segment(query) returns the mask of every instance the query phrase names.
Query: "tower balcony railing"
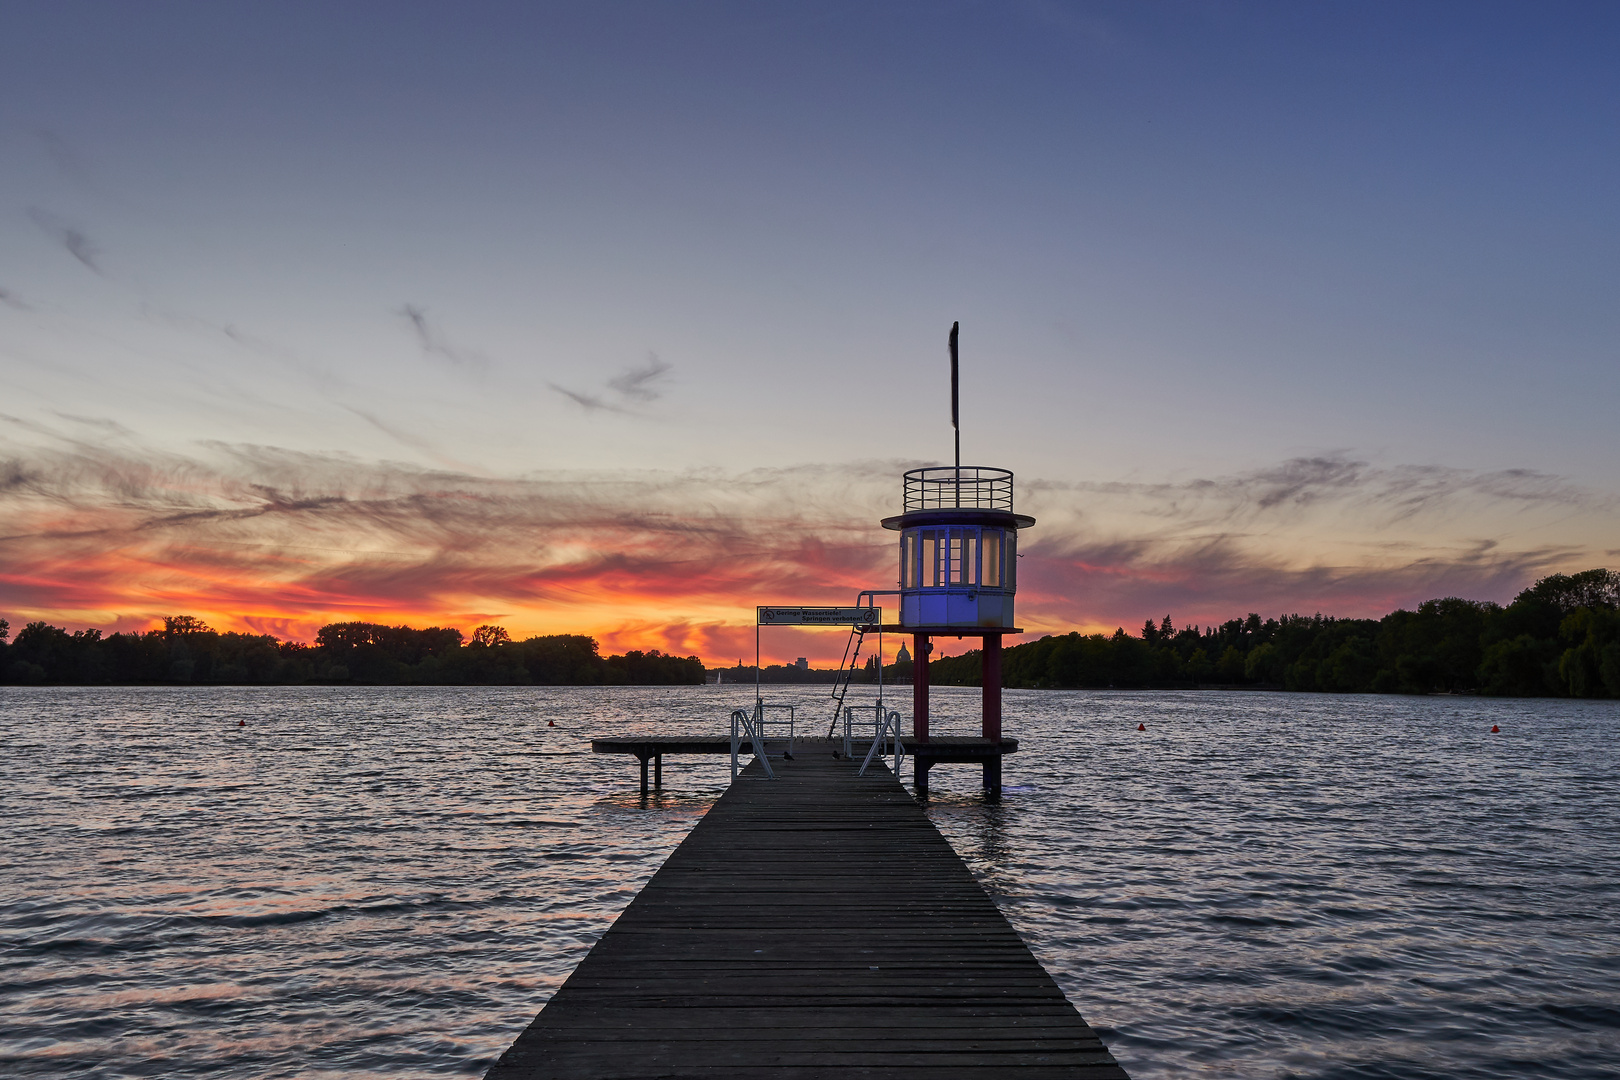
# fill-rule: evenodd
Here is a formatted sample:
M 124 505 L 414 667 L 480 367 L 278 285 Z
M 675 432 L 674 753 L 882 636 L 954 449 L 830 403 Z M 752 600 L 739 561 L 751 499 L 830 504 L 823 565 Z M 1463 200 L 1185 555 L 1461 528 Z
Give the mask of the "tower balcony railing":
M 904 507 L 906 512 L 941 509 L 963 509 L 1013 511 L 1013 473 L 1003 469 L 974 466 L 939 466 L 910 470 L 904 474 Z

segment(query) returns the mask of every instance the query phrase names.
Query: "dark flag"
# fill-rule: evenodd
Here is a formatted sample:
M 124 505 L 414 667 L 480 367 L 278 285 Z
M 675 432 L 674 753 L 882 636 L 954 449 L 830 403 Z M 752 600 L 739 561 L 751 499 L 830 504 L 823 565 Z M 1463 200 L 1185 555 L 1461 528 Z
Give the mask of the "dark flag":
M 954 321 L 949 336 L 949 346 L 951 366 L 951 417 L 953 428 L 956 434 L 956 466 L 960 469 L 960 442 L 958 376 L 958 345 L 959 323 Z

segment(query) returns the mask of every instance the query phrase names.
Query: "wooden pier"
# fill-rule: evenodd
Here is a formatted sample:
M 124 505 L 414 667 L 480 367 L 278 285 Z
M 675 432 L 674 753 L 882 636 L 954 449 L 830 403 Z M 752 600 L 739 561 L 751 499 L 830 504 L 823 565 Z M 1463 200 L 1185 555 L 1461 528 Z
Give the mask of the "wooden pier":
M 793 760 L 772 761 L 779 779 L 769 781 L 753 761 L 641 891 L 524 1032 L 487 1073 L 488 1080 L 734 1077 L 993 1078 L 1125 1078 L 1125 1074 L 913 799 L 885 767 L 857 776 L 858 760 L 833 758 L 841 742 L 800 739 Z
M 662 787 L 663 755 L 728 755 L 733 751 L 729 737 L 614 736 L 593 739 L 591 745 L 594 753 L 621 753 L 633 756 L 640 762 L 642 795 L 649 793 L 649 762 L 653 768 L 652 787 Z M 929 772 L 933 765 L 948 763 L 982 763 L 1018 751 L 1018 739 L 957 736 L 904 736 L 901 741 L 906 753 L 914 758 L 917 792 L 920 797 L 927 797 Z M 770 737 L 765 740 L 767 752 L 774 760 L 792 744 L 788 738 Z M 852 754 L 863 759 L 873 739 L 852 739 Z M 825 742 L 832 747 L 842 746 L 842 741 L 801 739 L 796 742 L 819 747 Z M 886 739 L 882 751 L 886 755 L 893 754 L 893 739 Z M 750 742 L 743 752 L 752 755 Z

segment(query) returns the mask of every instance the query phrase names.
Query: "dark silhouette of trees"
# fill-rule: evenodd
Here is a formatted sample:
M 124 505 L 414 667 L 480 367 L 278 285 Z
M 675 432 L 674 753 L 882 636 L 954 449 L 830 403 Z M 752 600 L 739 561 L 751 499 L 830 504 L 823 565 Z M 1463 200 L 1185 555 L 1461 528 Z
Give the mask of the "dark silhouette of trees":
M 193 616 L 165 617 L 163 629 L 105 636 L 96 630 L 69 632 L 42 622 L 30 623 L 8 643 L 9 624 L 0 619 L 0 682 L 28 684 L 276 684 L 305 683 L 408 684 L 538 684 L 557 685 L 702 683 L 704 670 L 699 658 L 670 656 L 655 650 L 602 658 L 595 639 L 579 635 L 542 636 L 514 642 L 503 626 L 478 626 L 469 644 L 458 629 L 437 627 L 423 629 L 358 622 L 333 623 L 319 629 L 314 646 L 257 635 L 217 632 Z
M 503 627 L 496 625 L 485 624 L 476 627 L 469 645 L 480 648 L 509 643 L 511 639 L 507 630 Z
M 1435 599 L 1377 620 L 1290 615 L 1265 620 L 1255 613 L 1211 627 L 1176 626 L 1170 616 L 1145 622 L 1140 634 L 1053 635 L 1005 650 L 1003 676 L 1008 687 L 1250 687 L 1342 693 L 1477 693 L 1517 696 L 1620 697 L 1620 572 L 1596 569 L 1540 579 L 1506 606 L 1456 598 Z M 702 661 L 652 650 L 602 657 L 596 640 L 583 635 L 547 635 L 514 642 L 503 626 L 480 625 L 467 642 L 460 630 L 343 622 L 322 627 L 313 645 L 279 641 L 272 636 L 217 632 L 192 616 L 172 616 L 158 630 L 104 636 L 97 630 L 68 631 L 42 622 L 30 622 L 11 639 L 9 623 L 0 619 L 0 682 L 26 684 L 188 684 L 369 683 L 596 685 L 696 684 L 705 680 Z M 931 680 L 940 684 L 978 685 L 981 656 L 976 652 L 931 661 Z M 837 673 L 775 665 L 759 673 L 768 682 L 832 682 Z M 884 680 L 901 683 L 910 677 L 910 664 L 885 666 Z M 740 665 L 723 671 L 726 682 L 753 681 L 754 670 Z M 870 663 L 859 681 L 875 681 L 876 663 Z
M 1254 687 L 1317 692 L 1462 693 L 1525 696 L 1620 697 L 1620 573 L 1598 568 L 1573 575 L 1551 575 L 1523 591 L 1507 606 L 1455 598 L 1435 599 L 1374 621 L 1295 615 L 1263 620 L 1257 613 L 1210 627 L 1176 627 L 1170 617 L 1146 621 L 1139 636 L 1069 633 L 1009 648 L 1003 658 L 1003 680 L 1008 687 L 1172 688 L 1177 687 Z M 975 652 L 933 661 L 931 679 L 942 684 L 979 685 L 981 656 Z

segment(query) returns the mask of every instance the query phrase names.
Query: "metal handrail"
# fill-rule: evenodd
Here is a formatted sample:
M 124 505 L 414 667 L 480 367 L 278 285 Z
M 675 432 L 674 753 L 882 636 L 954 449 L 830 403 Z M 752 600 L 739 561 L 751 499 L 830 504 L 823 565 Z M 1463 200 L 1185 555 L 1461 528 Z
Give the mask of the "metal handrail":
M 788 747 L 786 752 L 790 760 L 796 749 L 796 706 L 792 704 L 769 703 L 759 702 L 758 707 L 762 710 L 783 710 L 787 711 L 788 739 Z M 762 711 L 760 715 L 760 731 L 762 739 L 766 737 L 765 728 L 765 721 L 769 715 Z
M 881 702 L 875 704 L 874 739 L 857 774 L 863 776 L 874 757 L 882 758 L 887 749 L 887 745 L 892 739 L 894 760 L 893 775 L 898 779 L 906 754 L 901 732 L 902 715 L 897 711 L 886 709 Z M 847 755 L 850 747 L 852 715 L 857 707 L 846 707 L 845 747 Z
M 904 508 L 906 512 L 937 509 L 968 509 L 1013 511 L 1013 472 L 1004 469 L 976 466 L 939 466 L 909 470 L 904 475 Z
M 764 703 L 756 701 L 754 710 L 734 709 L 731 715 L 731 734 L 730 745 L 733 783 L 737 778 L 739 771 L 739 752 L 744 741 L 751 742 L 755 756 L 760 762 L 767 777 L 775 780 L 775 774 L 770 765 L 766 750 L 764 732 Z M 790 713 L 790 733 L 792 722 Z

